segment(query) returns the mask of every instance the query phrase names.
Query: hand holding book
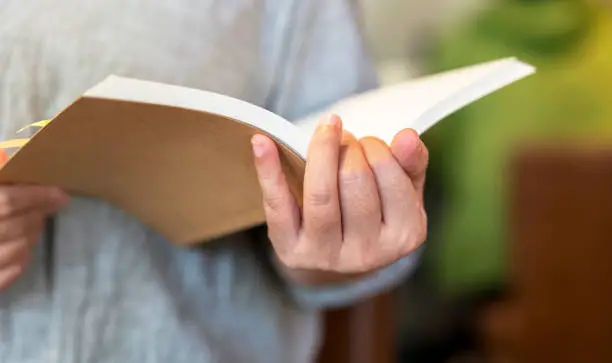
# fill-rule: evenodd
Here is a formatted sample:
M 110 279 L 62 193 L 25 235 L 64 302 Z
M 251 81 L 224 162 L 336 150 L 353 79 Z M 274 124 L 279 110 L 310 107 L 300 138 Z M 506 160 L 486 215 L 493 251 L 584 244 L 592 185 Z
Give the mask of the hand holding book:
M 390 146 L 378 139 L 369 137 L 358 140 L 351 134 L 342 130 L 342 122 L 337 115 L 323 117 L 309 144 L 304 180 L 303 205 L 299 207 L 285 178 L 276 144 L 266 136 L 256 135 L 252 138 L 253 150 L 257 174 L 262 193 L 269 236 L 281 263 L 294 278 L 310 284 L 324 281 L 312 281 L 314 270 L 344 274 L 360 274 L 376 270 L 392 263 L 414 251 L 426 238 L 427 220 L 423 205 L 423 189 L 428 158 L 428 151 L 413 129 L 405 129 L 397 133 Z
M 28 264 L 32 248 L 42 233 L 46 217 L 55 213 L 68 203 L 68 196 L 58 188 L 41 186 L 25 185 L 0 185 L 0 291 L 7 287 L 18 277 L 22 274 Z M 4 163 L 7 157 L 4 151 L 0 148 L 0 164 Z
M 310 144 L 318 142 L 314 138 L 318 115 L 291 122 L 254 104 L 223 95 L 195 89 L 141 80 L 110 76 L 87 91 L 51 120 L 38 122 L 31 126 L 40 127 L 32 138 L 7 140 L 0 143 L 0 147 L 18 149 L 0 169 L 0 184 L 32 184 L 57 186 L 71 194 L 99 198 L 117 206 L 177 244 L 200 243 L 266 222 L 265 212 L 261 206 L 261 195 L 249 141 L 256 134 L 265 135 L 275 142 L 284 174 L 292 194 L 300 205 L 304 196 L 307 202 L 313 202 L 312 194 L 304 193 L 305 181 L 309 190 L 323 181 L 331 184 L 336 176 L 323 173 L 325 164 L 307 162 Z M 367 164 L 377 169 L 370 159 L 380 145 L 370 138 L 377 138 L 391 146 L 391 152 L 401 164 L 397 143 L 403 143 L 405 129 L 410 128 L 420 135 L 453 112 L 536 71 L 532 66 L 511 57 L 432 75 L 371 91 L 344 99 L 322 111 L 341 115 L 344 127 L 357 138 L 370 137 L 363 142 L 352 141 L 338 150 L 323 153 L 328 156 L 340 152 L 338 162 L 348 168 Z M 360 223 L 350 222 L 346 213 L 360 210 L 359 203 L 373 204 L 366 196 L 375 194 L 371 183 L 341 173 L 363 196 L 345 201 L 346 188 L 336 191 L 337 205 L 324 200 L 313 199 L 327 208 L 342 208 L 334 218 L 340 218 L 344 229 L 347 223 L 363 228 Z M 381 212 L 385 226 L 390 217 L 384 209 L 389 205 L 382 201 Z M 304 219 L 304 226 L 294 226 L 294 232 L 314 222 Z M 372 177 L 380 188 L 379 175 L 375 169 Z M 346 270 L 359 269 L 355 266 L 342 266 Z M 357 162 L 350 155 L 360 155 Z M 399 177 L 392 183 L 403 183 Z

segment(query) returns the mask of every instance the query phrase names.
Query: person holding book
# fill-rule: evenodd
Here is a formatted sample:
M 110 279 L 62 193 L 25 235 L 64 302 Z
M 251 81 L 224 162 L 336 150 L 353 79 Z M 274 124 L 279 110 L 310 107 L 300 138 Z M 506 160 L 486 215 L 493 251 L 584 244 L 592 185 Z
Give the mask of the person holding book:
M 52 186 L 0 185 L 0 361 L 4 363 L 44 362 L 57 363 L 98 362 L 313 362 L 317 353 L 320 309 L 354 303 L 398 284 L 412 272 L 427 230 L 422 198 L 428 154 L 416 131 L 402 130 L 389 145 L 371 137 L 359 140 L 343 130 L 339 116 L 324 116 L 310 144 L 304 183 L 304 204 L 300 210 L 289 191 L 281 169 L 277 146 L 262 134 L 252 138 L 253 154 L 266 212 L 267 232 L 253 231 L 233 234 L 196 249 L 177 248 L 138 221 L 103 201 L 72 196 Z M 0 134 L 4 140 L 22 126 L 57 113 L 84 90 L 111 73 L 205 89 L 247 100 L 293 120 L 345 97 L 376 86 L 375 75 L 365 49 L 356 5 L 350 0 L 309 1 L 251 0 L 198 1 L 184 0 L 149 2 L 135 0 L 79 1 L 8 0 L 0 13 Z M 44 228 L 47 217 L 52 217 L 52 228 Z

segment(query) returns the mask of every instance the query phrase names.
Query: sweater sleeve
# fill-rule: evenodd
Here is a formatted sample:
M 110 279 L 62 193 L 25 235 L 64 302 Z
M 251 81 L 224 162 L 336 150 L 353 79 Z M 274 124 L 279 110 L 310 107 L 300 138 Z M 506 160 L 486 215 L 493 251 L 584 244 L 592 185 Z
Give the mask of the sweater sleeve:
M 369 275 L 352 281 L 339 284 L 335 284 L 314 286 L 300 285 L 290 280 L 283 277 L 279 270 L 276 269 L 276 273 L 280 278 L 285 291 L 291 300 L 301 307 L 308 309 L 319 309 L 334 308 L 348 306 L 377 295 L 398 286 L 404 279 L 408 278 L 418 265 L 419 260 L 423 247 L 421 247 L 409 255 L 390 265 L 380 270 Z M 273 267 L 276 268 L 273 262 Z
M 359 9 L 356 1 L 346 0 L 328 0 L 324 1 L 295 1 L 291 32 L 286 38 L 284 57 L 271 100 L 270 109 L 290 120 L 296 120 L 350 95 L 368 90 L 377 85 L 376 73 L 365 46 Z M 297 285 L 279 275 L 287 292 L 294 301 L 307 308 L 323 308 L 347 305 L 377 294 L 398 284 L 414 270 L 420 255 L 419 250 L 388 267 L 361 279 L 339 285 L 330 285 L 313 287 Z

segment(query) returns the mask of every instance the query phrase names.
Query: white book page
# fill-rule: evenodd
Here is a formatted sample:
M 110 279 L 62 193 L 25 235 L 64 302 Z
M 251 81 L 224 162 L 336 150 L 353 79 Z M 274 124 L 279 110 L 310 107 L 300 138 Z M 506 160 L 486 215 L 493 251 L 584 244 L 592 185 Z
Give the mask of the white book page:
M 299 128 L 309 135 L 313 133 L 319 118 L 324 113 L 332 112 L 341 116 L 345 128 L 357 137 L 376 136 L 389 144 L 397 132 L 409 126 L 421 134 L 445 117 L 463 107 L 509 84 L 534 73 L 535 69 L 531 66 L 512 58 L 508 58 L 433 75 L 371 91 L 342 101 L 326 110 L 296 122 Z
M 534 67 L 512 58 L 481 64 L 422 78 L 369 92 L 346 99 L 319 113 L 314 114 L 293 124 L 273 113 L 260 107 L 235 98 L 201 90 L 153 82 L 115 76 L 109 77 L 85 93 L 83 97 L 102 98 L 162 105 L 199 111 L 220 115 L 255 127 L 271 135 L 305 159 L 310 138 L 321 116 L 325 113 L 334 112 L 342 117 L 345 128 L 353 133 L 356 137 L 375 136 L 389 143 L 397 132 L 409 126 L 422 133 L 449 114 L 476 100 L 534 72 Z
M 306 135 L 293 124 L 281 117 L 265 109 L 242 100 L 211 92 L 184 87 L 134 79 L 115 76 L 110 76 L 103 81 L 86 92 L 83 97 L 110 99 L 153 104 L 199 111 L 218 115 L 241 122 L 259 129 L 273 136 L 279 141 L 305 159 L 309 140 Z

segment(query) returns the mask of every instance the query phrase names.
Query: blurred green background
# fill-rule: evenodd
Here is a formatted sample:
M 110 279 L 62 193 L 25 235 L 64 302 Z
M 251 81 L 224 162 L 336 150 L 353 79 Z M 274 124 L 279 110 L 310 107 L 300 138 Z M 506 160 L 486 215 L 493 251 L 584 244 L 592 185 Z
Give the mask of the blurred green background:
M 606 1 L 568 0 L 515 0 L 467 1 L 435 0 L 425 3 L 386 0 L 374 3 L 365 1 L 366 21 L 383 80 L 392 83 L 403 79 L 503 57 L 515 56 L 538 67 L 537 74 L 481 100 L 452 116 L 425 134 L 424 138 L 431 151 L 431 173 L 435 178 L 432 183 L 440 186 L 444 196 L 440 211 L 441 218 L 436 220 L 426 256 L 427 281 L 445 293 L 454 294 L 484 289 L 504 282 L 506 265 L 508 184 L 507 165 L 520 145 L 531 140 L 556 140 L 560 142 L 577 139 L 609 138 L 612 134 L 612 4 Z

